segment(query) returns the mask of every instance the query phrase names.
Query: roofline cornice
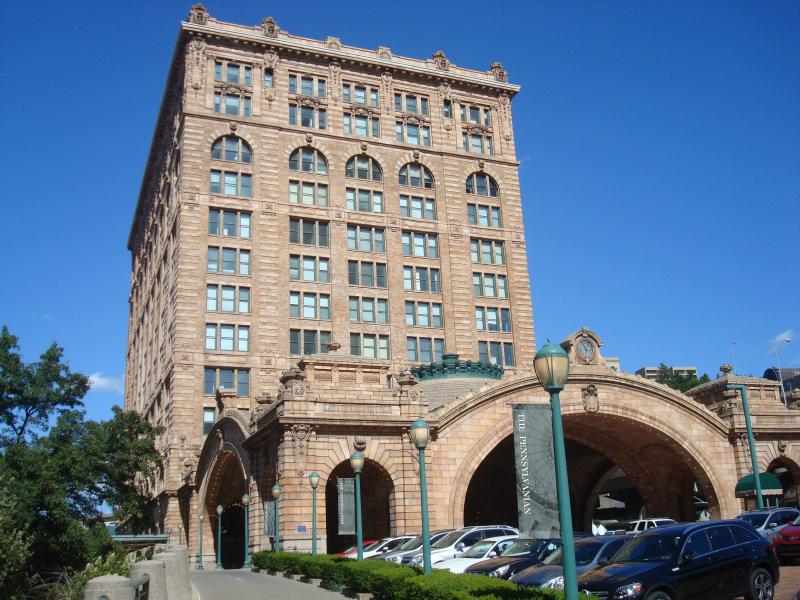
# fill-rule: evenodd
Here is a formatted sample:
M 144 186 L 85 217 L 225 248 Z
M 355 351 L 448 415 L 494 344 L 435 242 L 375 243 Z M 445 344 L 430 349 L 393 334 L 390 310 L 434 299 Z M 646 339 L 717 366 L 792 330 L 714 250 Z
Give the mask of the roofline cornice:
M 482 77 L 449 71 L 440 72 L 406 63 L 377 57 L 370 58 L 360 54 L 342 49 L 323 47 L 307 44 L 295 40 L 278 37 L 266 37 L 262 34 L 242 32 L 234 32 L 222 27 L 215 26 L 211 23 L 204 25 L 187 22 L 181 22 L 181 31 L 224 37 L 231 39 L 239 39 L 261 44 L 267 47 L 278 47 L 296 51 L 330 57 L 335 59 L 361 63 L 389 70 L 404 71 L 445 81 L 456 81 L 468 84 L 500 90 L 509 93 L 512 97 L 522 89 L 520 85 L 495 81 Z

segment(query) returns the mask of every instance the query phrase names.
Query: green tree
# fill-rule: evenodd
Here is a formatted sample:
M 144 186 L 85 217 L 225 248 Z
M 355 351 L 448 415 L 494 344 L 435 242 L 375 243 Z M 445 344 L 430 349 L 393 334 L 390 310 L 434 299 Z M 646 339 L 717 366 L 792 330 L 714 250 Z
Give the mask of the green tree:
M 82 374 L 72 373 L 63 360 L 63 349 L 54 343 L 41 355 L 39 362 L 24 364 L 20 355 L 17 337 L 10 334 L 4 325 L 0 337 L 0 440 L 4 443 L 25 443 L 37 431 L 46 431 L 50 420 L 54 415 L 81 405 L 81 400 L 89 388 L 88 378 Z
M 26 578 L 38 574 L 45 579 L 66 569 L 77 570 L 113 549 L 111 539 L 101 522 L 100 506 L 109 505 L 118 519 L 130 522 L 132 530 L 140 530 L 151 520 L 150 500 L 139 495 L 135 483 L 137 477 L 151 478 L 156 468 L 161 465 L 161 457 L 154 444 L 160 431 L 136 414 L 114 407 L 112 419 L 103 422 L 87 421 L 80 407 L 82 397 L 89 388 L 86 376 L 70 372 L 63 360 L 62 350 L 54 344 L 37 364 L 25 365 L 21 360 L 16 338 L 4 327 L 0 339 L 0 419 L 5 433 L 0 440 L 0 498 L 10 499 L 13 505 L 7 512 L 13 516 L 11 538 L 21 533 L 26 542 L 24 574 Z M 8 537 L 3 524 L 0 520 L 0 537 Z M 0 511 L 6 511 L 0 502 Z
M 685 375 L 674 371 L 673 368 L 661 363 L 657 374 L 656 381 L 677 390 L 681 392 L 685 392 L 697 386 L 710 381 L 709 376 L 705 373 L 699 378 L 695 375 Z

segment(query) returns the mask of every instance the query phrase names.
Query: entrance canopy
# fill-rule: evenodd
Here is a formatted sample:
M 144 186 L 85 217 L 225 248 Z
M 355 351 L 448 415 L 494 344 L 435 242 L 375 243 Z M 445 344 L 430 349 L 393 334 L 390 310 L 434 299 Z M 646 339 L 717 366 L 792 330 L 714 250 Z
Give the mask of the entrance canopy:
M 783 488 L 777 476 L 769 472 L 760 472 L 759 479 L 762 495 L 777 496 L 783 494 Z M 735 495 L 739 498 L 754 496 L 756 495 L 754 478 L 752 474 L 748 474 L 740 479 L 737 483 L 735 489 Z

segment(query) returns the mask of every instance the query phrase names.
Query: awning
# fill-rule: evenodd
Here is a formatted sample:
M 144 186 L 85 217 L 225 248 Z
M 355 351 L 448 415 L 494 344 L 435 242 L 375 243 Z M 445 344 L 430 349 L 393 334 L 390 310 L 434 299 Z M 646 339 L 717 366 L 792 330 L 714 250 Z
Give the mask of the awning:
M 783 495 L 783 488 L 777 476 L 770 472 L 763 472 L 759 474 L 759 479 L 762 495 L 769 496 Z M 752 474 L 748 474 L 740 479 L 737 483 L 735 489 L 736 498 L 756 496 L 754 478 Z

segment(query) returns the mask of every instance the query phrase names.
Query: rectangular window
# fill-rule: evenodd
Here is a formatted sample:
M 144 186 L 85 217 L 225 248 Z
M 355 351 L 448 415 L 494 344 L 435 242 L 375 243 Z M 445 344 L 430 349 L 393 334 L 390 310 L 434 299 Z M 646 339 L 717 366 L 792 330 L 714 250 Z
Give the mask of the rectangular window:
M 249 371 L 240 369 L 237 372 L 237 397 L 249 397 Z
M 452 101 L 446 98 L 443 102 L 443 107 L 442 109 L 443 117 L 448 118 L 452 118 Z
M 210 368 L 204 368 L 204 378 L 203 391 L 204 395 L 214 395 L 216 391 L 217 373 L 216 369 Z
M 500 241 L 475 239 L 470 239 L 471 258 L 472 262 L 490 264 L 496 264 L 501 265 L 505 264 L 505 251 L 504 242 Z
M 216 408 L 203 408 L 203 435 L 207 435 L 210 432 L 214 425 L 216 417 Z
M 231 274 L 236 274 L 236 249 L 224 248 L 222 254 L 222 273 Z
M 249 352 L 249 338 L 250 326 L 239 325 L 237 333 L 237 350 L 240 352 Z
M 222 81 L 222 63 L 220 62 L 215 62 L 215 66 L 214 77 L 215 81 Z
M 264 68 L 264 88 L 272 88 L 274 85 L 274 73 L 272 68 Z
M 235 296 L 236 290 L 235 286 L 221 286 L 221 297 L 220 308 L 221 312 L 226 312 L 230 313 L 234 312 L 235 302 Z
M 352 102 L 351 101 L 351 85 L 349 84 L 343 84 L 343 91 L 342 96 L 343 102 L 348 103 Z
M 205 349 L 213 351 L 216 350 L 217 344 L 217 326 L 212 324 L 206 324 L 205 329 Z
M 296 125 L 297 123 L 297 106 L 294 104 L 289 104 L 289 124 L 292 125 Z
M 297 93 L 297 76 L 291 73 L 288 77 L 288 91 L 291 95 Z
M 245 314 L 250 312 L 250 288 L 245 287 L 241 287 L 239 290 L 239 312 Z
M 218 272 L 219 268 L 219 248 L 213 247 L 208 247 L 207 272 L 212 273 Z
M 328 222 L 290 218 L 290 243 L 295 243 L 327 247 L 329 243 L 328 232 Z
M 404 231 L 403 230 L 401 238 L 403 255 L 433 258 L 438 258 L 438 234 Z
M 508 342 L 503 343 L 504 366 L 515 366 L 515 361 L 513 348 L 513 344 Z
M 325 345 L 331 339 L 331 335 L 330 331 L 303 330 L 295 329 L 291 329 L 289 338 L 290 344 L 290 354 L 295 355 L 320 353 L 326 353 L 328 350 Z
M 214 285 L 207 285 L 206 310 L 209 311 L 217 311 L 218 301 L 218 286 Z
M 350 250 L 355 250 L 367 252 L 377 252 L 381 253 L 385 252 L 385 232 L 383 228 L 378 228 L 354 225 L 348 225 L 347 230 L 347 248 Z
M 250 275 L 250 250 L 239 250 L 239 275 Z
M 234 351 L 234 335 L 235 329 L 234 325 L 220 325 L 220 351 Z

